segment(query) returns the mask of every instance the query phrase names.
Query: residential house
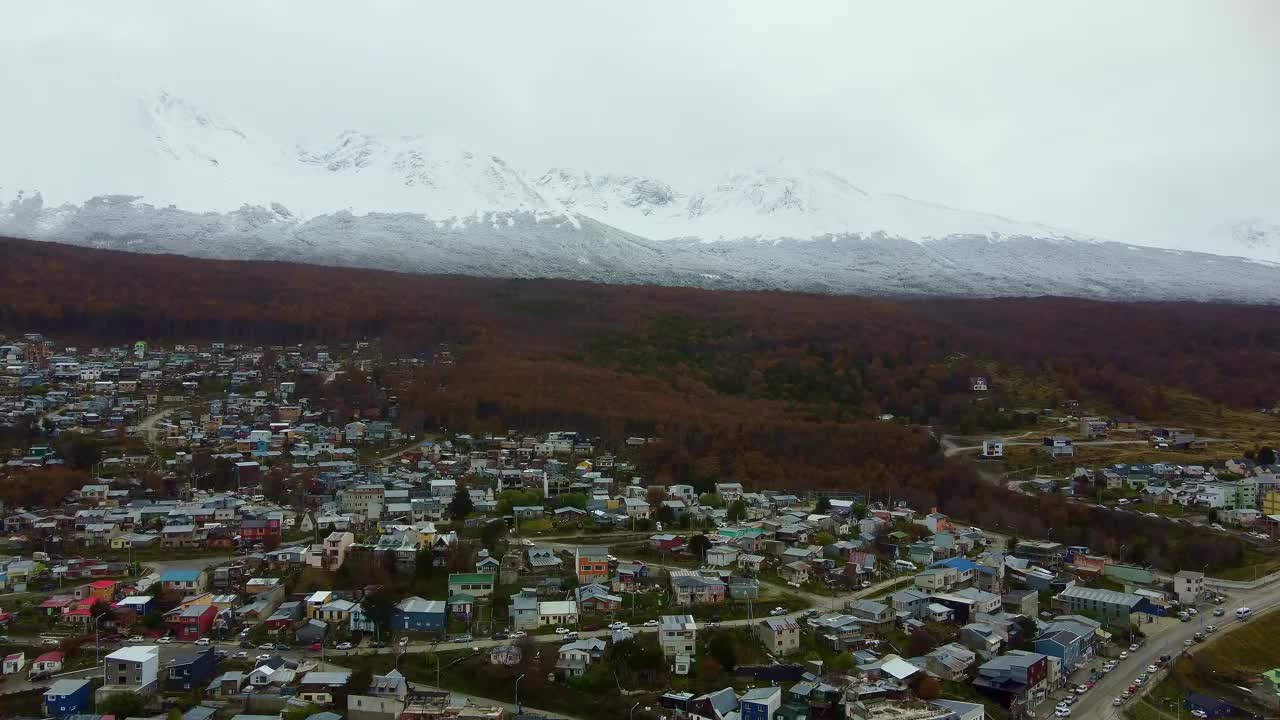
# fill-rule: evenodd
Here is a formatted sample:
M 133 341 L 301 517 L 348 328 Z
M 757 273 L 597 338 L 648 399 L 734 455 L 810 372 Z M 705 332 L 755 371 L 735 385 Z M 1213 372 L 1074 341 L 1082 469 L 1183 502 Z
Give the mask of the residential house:
M 757 634 L 767 651 L 777 656 L 787 655 L 799 648 L 800 630 L 798 623 L 792 618 L 768 618 L 757 623 Z
M 346 686 L 352 674 L 348 671 L 313 671 L 305 674 L 300 682 L 297 697 L 303 701 L 320 705 L 328 705 L 333 703 L 335 695 L 341 692 Z
M 41 677 L 46 677 L 60 672 L 63 666 L 64 660 L 64 654 L 60 651 L 50 651 L 37 656 L 32 662 L 30 666 L 30 677 L 33 679 Z
M 575 551 L 575 569 L 579 583 L 583 585 L 598 582 L 607 582 L 609 577 L 608 549 L 604 547 L 577 547 Z
M 971 650 L 957 643 L 952 642 L 936 648 L 924 656 L 924 670 L 942 679 L 956 681 L 966 678 L 977 661 L 977 655 Z
M 604 655 L 606 644 L 604 640 L 596 638 L 590 638 L 570 642 L 560 647 L 556 664 L 556 671 L 564 678 L 578 677 L 585 673 L 593 661 L 601 659 Z
M 400 601 L 392 615 L 391 626 L 393 630 L 428 632 L 440 632 L 446 629 L 446 603 L 442 601 L 429 601 L 417 596 L 411 596 Z
M 781 708 L 782 700 L 782 690 L 778 687 L 762 687 L 747 690 L 739 699 L 738 709 L 740 720 L 772 720 Z
M 719 579 L 690 574 L 673 574 L 670 579 L 674 594 L 674 602 L 679 605 L 700 604 L 718 604 L 724 602 L 727 594 L 727 585 Z
M 181 570 L 168 570 L 161 574 L 160 579 L 161 587 L 164 591 L 185 596 L 204 591 L 207 576 L 202 570 L 194 569 L 183 569 Z
M 563 627 L 578 624 L 578 607 L 575 601 L 548 601 L 538 603 L 538 625 L 543 626 L 550 626 Z
M 198 688 L 206 688 L 216 673 L 217 660 L 214 648 L 208 647 L 189 652 L 184 652 L 168 660 L 163 667 L 163 679 L 164 687 L 167 692 L 189 692 Z
M 103 682 L 106 687 L 120 686 L 142 689 L 151 688 L 157 682 L 159 670 L 159 647 L 151 645 L 135 645 L 121 648 L 107 655 L 103 661 Z
M 660 617 L 659 626 L 659 642 L 665 656 L 672 657 L 679 655 L 692 656 L 696 650 L 696 644 L 697 624 L 691 615 L 665 615 Z
M 978 690 L 999 702 L 1006 708 L 1017 706 L 1031 708 L 1046 698 L 1050 689 L 1048 657 L 1039 653 L 1015 650 L 993 658 L 979 665 L 976 676 L 972 683 Z
M 488 596 L 493 593 L 495 576 L 491 573 L 455 573 L 448 576 L 448 595 L 452 596 L 458 593 L 465 593 L 477 598 Z
M 536 589 L 531 588 L 524 588 L 509 597 L 511 601 L 508 612 L 511 622 L 511 629 L 519 631 L 536 629 L 539 625 L 539 606 Z
M 193 604 L 179 606 L 165 615 L 165 622 L 178 640 L 187 641 L 194 641 L 208 636 L 218 611 L 217 607 L 212 604 Z
M 58 679 L 43 694 L 43 711 L 46 716 L 57 718 L 64 718 L 89 712 L 93 690 L 93 682 L 89 679 Z

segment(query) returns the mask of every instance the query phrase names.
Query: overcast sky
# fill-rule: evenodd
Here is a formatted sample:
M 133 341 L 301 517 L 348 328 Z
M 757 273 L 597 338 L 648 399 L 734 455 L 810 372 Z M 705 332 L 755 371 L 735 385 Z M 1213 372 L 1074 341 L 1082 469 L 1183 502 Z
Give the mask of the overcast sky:
M 0 67 L 41 79 L 53 94 L 83 82 L 123 84 L 142 92 L 163 88 L 238 122 L 285 137 L 328 135 L 345 128 L 447 137 L 536 172 L 553 165 L 653 175 L 680 185 L 769 160 L 831 169 L 866 187 L 1140 243 L 1171 244 L 1226 220 L 1257 217 L 1280 223 L 1280 2 L 1164 1 L 1075 3 L 981 2 L 535 2 L 321 2 L 3 2 L 0 6 Z

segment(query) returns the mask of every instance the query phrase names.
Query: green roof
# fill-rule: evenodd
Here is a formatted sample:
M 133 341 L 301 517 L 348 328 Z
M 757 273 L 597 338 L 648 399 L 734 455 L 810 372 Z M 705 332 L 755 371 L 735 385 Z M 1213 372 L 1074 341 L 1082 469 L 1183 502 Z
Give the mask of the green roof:
M 459 584 L 468 584 L 493 583 L 494 577 L 492 573 L 457 573 L 449 575 L 448 582 L 450 585 Z
M 476 598 L 472 595 L 465 593 L 456 593 L 447 600 L 449 605 L 475 604 Z

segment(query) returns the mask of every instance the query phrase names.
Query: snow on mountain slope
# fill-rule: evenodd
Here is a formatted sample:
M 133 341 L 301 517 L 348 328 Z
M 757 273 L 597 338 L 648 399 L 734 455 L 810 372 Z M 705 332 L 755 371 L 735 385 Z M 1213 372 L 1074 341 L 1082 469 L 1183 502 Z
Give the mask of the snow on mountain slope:
M 635 233 L 658 239 L 696 237 L 705 240 L 812 238 L 841 233 L 877 233 L 922 242 L 957 234 L 981 233 L 995 238 L 1013 236 L 1064 238 L 1069 234 L 1039 224 L 1023 223 L 992 215 L 958 210 L 897 195 L 869 193 L 833 172 L 814 169 L 789 169 L 777 164 L 730 174 L 710 189 L 684 192 L 652 178 L 618 175 L 599 175 L 556 168 L 536 181 L 538 188 L 563 206 Z
M 1221 224 L 1211 229 L 1207 235 L 1215 252 L 1223 255 L 1248 257 L 1280 264 L 1280 223 L 1274 223 L 1258 218 L 1250 218 Z
M 988 214 L 958 210 L 901 196 L 868 192 L 833 172 L 773 165 L 732 173 L 709 187 L 679 188 L 653 177 L 557 169 L 533 178 L 493 155 L 474 152 L 434 138 L 386 136 L 351 130 L 323 142 L 285 142 L 164 92 L 139 98 L 86 89 L 99 113 L 84 131 L 61 135 L 40 125 L 38 112 L 0 115 L 0 234 L 139 252 L 167 252 L 201 257 L 270 259 L 411 271 L 511 277 L 564 277 L 606 282 L 678 284 L 735 289 L 781 289 L 844 293 L 919 295 L 1060 295 L 1280 302 L 1280 264 L 1114 243 Z M 1280 227 L 1254 220 L 1222 228 L 1222 253 L 1280 261 Z

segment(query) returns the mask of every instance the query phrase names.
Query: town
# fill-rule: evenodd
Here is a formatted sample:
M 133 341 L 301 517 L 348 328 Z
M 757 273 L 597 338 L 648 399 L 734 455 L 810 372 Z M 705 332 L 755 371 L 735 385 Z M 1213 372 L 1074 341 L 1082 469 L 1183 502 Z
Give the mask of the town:
M 1143 537 L 1081 546 L 1055 540 L 1053 527 L 1032 538 L 869 491 L 749 487 L 727 475 L 702 485 L 665 483 L 646 475 L 639 457 L 660 437 L 632 436 L 610 447 L 586 431 L 506 428 L 485 434 L 405 429 L 397 392 L 383 371 L 463 362 L 443 346 L 429 357 L 389 357 L 377 342 L 299 346 L 220 343 L 76 348 L 35 333 L 0 340 L 0 430 L 8 454 L 0 474 L 5 549 L 0 561 L 0 715 L 7 717 L 355 718 L 360 720 L 641 717 L 722 720 L 972 720 L 989 717 L 1099 717 L 1138 705 L 1173 663 L 1280 602 L 1279 565 L 1255 577 L 1217 578 L 1202 568 L 1166 572 Z M 1145 428 L 1134 418 L 1067 415 L 1052 430 L 943 446 L 988 468 L 1019 448 L 1035 455 L 1033 471 L 1007 470 L 995 482 L 1021 495 L 1060 496 L 1093 512 L 1202 528 L 1246 543 L 1258 557 L 1271 558 L 1280 511 L 1275 452 L 1208 461 L 1197 456 L 1211 441 L 1174 427 Z M 1087 464 L 1074 451 L 1110 441 L 1186 454 L 1187 461 Z M 1189 692 L 1164 709 L 1215 718 L 1230 707 L 1223 699 Z M 1279 669 L 1257 679 L 1259 697 L 1280 691 Z

